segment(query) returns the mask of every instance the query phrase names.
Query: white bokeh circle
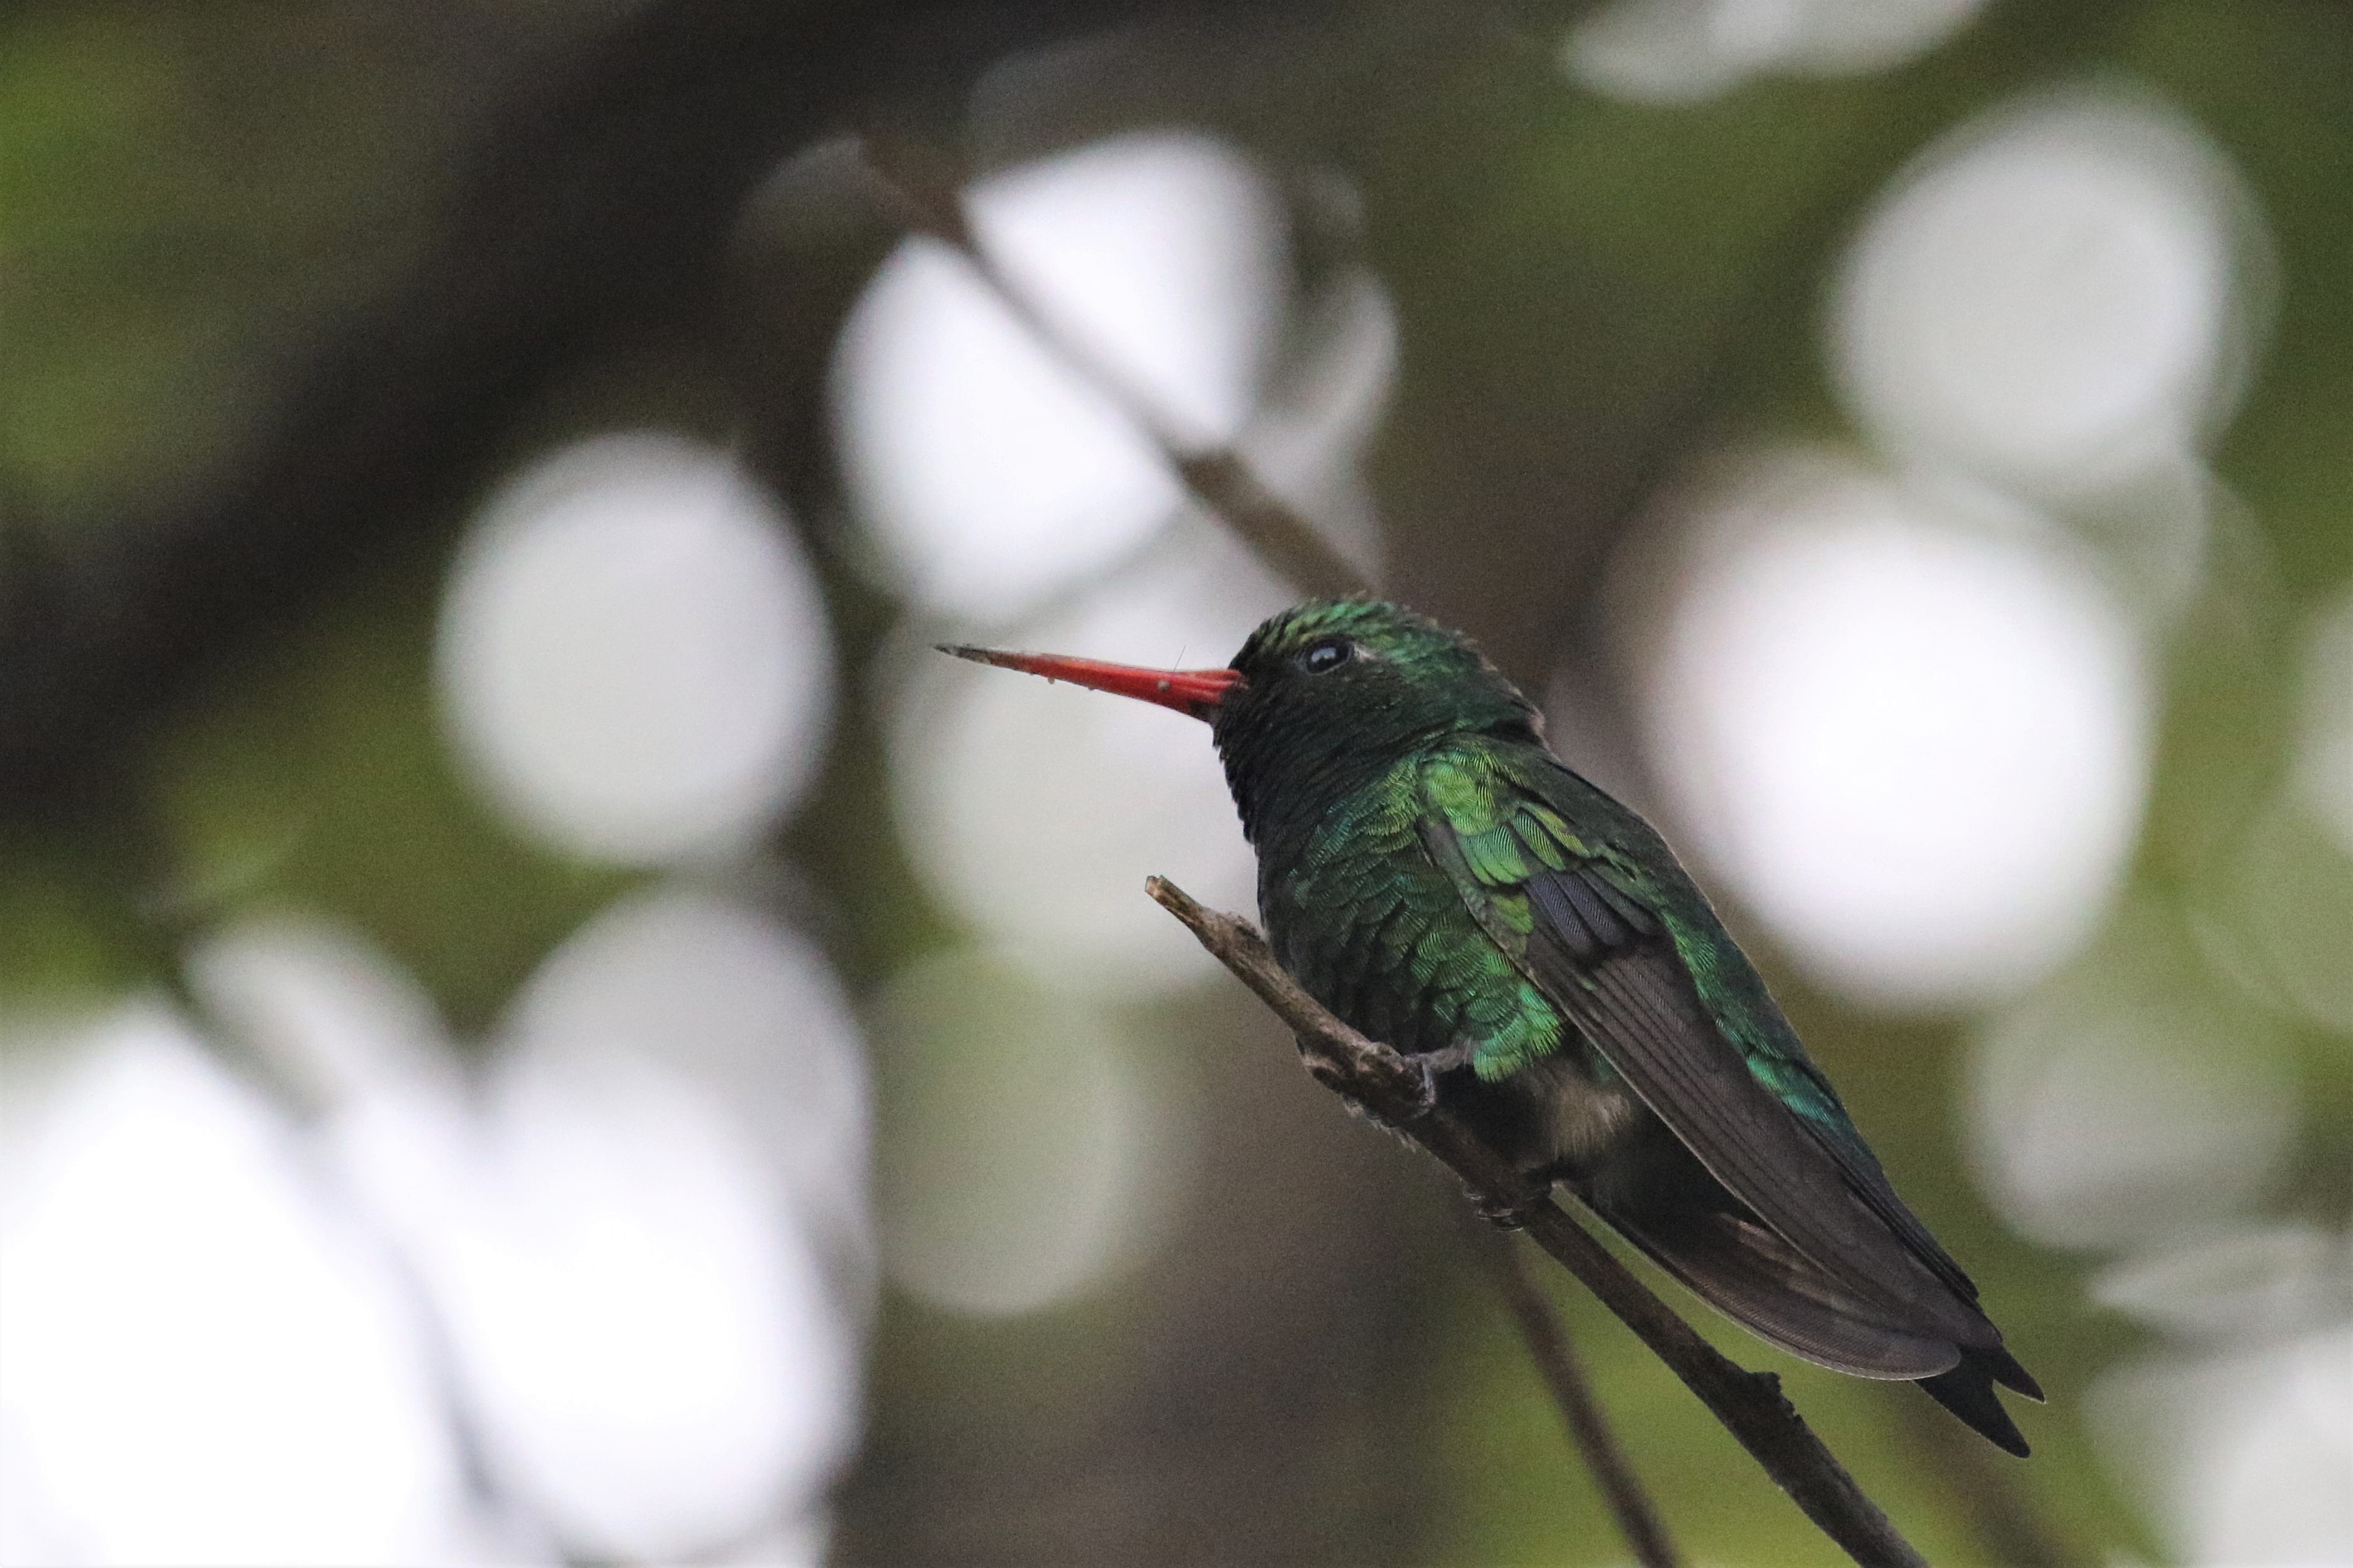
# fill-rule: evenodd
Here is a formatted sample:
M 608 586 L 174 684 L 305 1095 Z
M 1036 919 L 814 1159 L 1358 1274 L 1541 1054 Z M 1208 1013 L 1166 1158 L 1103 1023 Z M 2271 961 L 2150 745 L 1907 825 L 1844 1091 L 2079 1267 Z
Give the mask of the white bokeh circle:
M 311 1566 L 450 1561 L 529 1550 L 476 1540 L 455 1444 L 434 1394 L 429 1351 L 384 1258 L 309 1179 L 286 1121 L 265 1100 L 224 1071 L 180 1021 L 153 1005 L 132 1004 L 53 1047 L 62 1058 L 45 1084 L 26 1083 L 26 1043 L 10 1041 L 7 1094 L 15 1142 L 0 1186 L 0 1443 L 8 1453 L 7 1533 L 48 1542 L 64 1561 Z
M 2255 1201 L 2288 1151 L 2297 1126 L 2295 1089 L 2278 1043 L 2254 1016 L 2180 979 L 2189 954 L 2178 952 L 2162 966 L 2112 952 L 1990 1020 L 1973 1045 L 1968 1100 L 1969 1147 L 1981 1188 L 2010 1226 L 2049 1247 L 2115 1250 L 2177 1241 L 2189 1231 L 2231 1220 Z
M 1165 709 L 923 651 L 896 708 L 892 729 L 892 783 L 898 823 L 921 876 L 951 910 L 1049 984 L 1082 989 L 1152 989 L 1197 982 L 1214 972 L 1214 962 L 1142 891 L 1145 877 L 1162 873 L 1215 906 L 1244 909 L 1255 905 L 1255 859 L 1240 830 L 1207 725 Z M 1071 610 L 1020 627 L 1017 640 L 1031 648 L 1156 666 L 1223 666 L 1259 621 L 1291 602 L 1288 592 L 1224 534 L 1204 530 L 1140 569 L 1099 587 Z
M 860 1325 L 828 1267 L 841 1220 L 862 1220 L 868 1116 L 858 1035 L 820 958 L 790 933 L 729 900 L 689 890 L 657 889 L 617 903 L 554 953 L 519 997 L 487 1100 L 486 1152 L 474 1198 L 433 1233 L 431 1274 L 478 1391 L 486 1435 L 504 1474 L 598 1555 L 662 1561 L 702 1552 L 818 1504 L 858 1433 Z
M 602 1558 L 677 1561 L 772 1530 L 807 1529 L 860 1427 L 859 1353 L 872 1289 L 868 1099 L 860 1033 L 822 956 L 786 929 L 735 900 L 690 888 L 656 888 L 626 897 L 569 939 L 524 985 L 485 1071 L 467 1071 L 404 973 L 353 932 L 290 914 L 239 923 L 206 942 L 192 965 L 199 991 L 238 1034 L 318 1096 L 325 1167 L 411 1272 L 498 1498 L 520 1500 L 548 1542 Z
M 2065 958 L 2096 930 L 2137 837 L 2147 784 L 2152 716 L 2133 627 L 2102 582 L 2028 521 L 1971 517 L 1826 455 L 1756 461 L 1706 500 L 1639 674 L 1647 741 L 1670 802 L 1711 865 L 1817 976 L 1857 998 L 1892 1005 L 1957 1005 L 2016 991 Z
M 638 432 L 583 441 L 535 464 L 493 496 L 450 572 L 437 647 L 438 686 L 457 750 L 512 820 L 571 854 L 628 865 L 669 864 L 738 850 L 765 831 L 813 772 L 831 702 L 832 651 L 824 608 L 811 572 L 771 500 L 725 454 L 674 437 Z
M 2087 1288 L 2092 1300 L 2181 1341 L 2220 1344 L 2274 1339 L 2340 1319 L 2353 1282 L 2353 1247 L 2347 1237 L 2307 1221 L 2241 1221 L 2230 1226 L 2200 1226 L 2156 1238 L 2154 1244 L 2099 1272 Z
M 2008 109 L 1951 134 L 1883 197 L 1854 242 L 1838 280 L 1832 311 L 1833 367 L 1855 416 L 1895 452 L 2009 479 L 2068 488 L 2127 473 L 2189 448 L 2213 414 L 2241 323 L 2233 292 L 2242 199 L 2227 164 L 2207 138 L 2178 115 L 2138 102 L 2078 94 Z
M 450 1222 L 433 1241 L 431 1276 L 477 1397 L 487 1446 L 500 1474 L 558 1523 L 565 1538 L 613 1558 L 672 1560 L 742 1536 L 766 1523 L 787 1499 L 806 1506 L 845 1454 L 856 1430 L 857 1346 L 811 1248 L 798 1243 L 762 1158 L 713 1089 L 645 1056 L 612 1053 L 568 1062 L 533 1049 L 505 1067 L 489 1109 L 491 1149 L 472 1216 Z
M 1577 22 L 1563 44 L 1562 65 L 1573 80 L 1605 95 L 1635 102 L 1682 103 L 1711 98 L 1757 76 L 1768 74 L 1842 75 L 1892 68 L 1937 45 L 1981 10 L 1984 0 L 1615 0 Z
M 881 1231 L 885 1268 L 896 1286 L 935 1306 L 973 1316 L 1012 1316 L 1056 1306 L 1099 1287 L 1138 1255 L 1152 1166 L 1166 1134 L 1166 1109 L 1153 1104 L 1128 1043 L 1112 1020 L 1067 992 L 1048 989 L 1008 964 L 968 952 L 925 960 L 897 975 L 876 1000 L 873 1026 L 896 1059 L 902 1079 L 879 1172 Z
M 2344 1480 L 2353 1470 L 2353 1402 L 2346 1393 L 2353 1370 L 2353 1326 L 2338 1321 L 2269 1342 L 2243 1342 L 2188 1361 L 2173 1355 L 2126 1363 L 2102 1374 L 2084 1397 L 2085 1420 L 2109 1465 L 2139 1493 L 2176 1561 L 2197 1563 L 2296 1565 L 2316 1568 L 2343 1563 L 2353 1537 L 2353 1490 Z
M 515 1002 L 510 1034 L 518 1041 L 577 1056 L 633 1053 L 687 1073 L 716 1093 L 749 1133 L 788 1201 L 828 1240 L 855 1239 L 867 1232 L 871 1131 L 871 1091 L 860 1028 L 828 963 L 808 940 L 734 899 L 690 887 L 643 893 L 614 905 L 548 957 Z
M 836 423 L 849 489 L 899 591 L 923 606 L 975 616 L 1010 616 L 1140 543 L 1182 505 L 1182 491 L 1163 458 L 1097 390 L 1048 351 L 955 252 L 936 241 L 914 239 L 888 260 L 844 327 L 834 377 Z M 1195 445 L 1231 442 L 1248 421 L 1281 328 L 1288 284 L 1282 208 L 1264 176 L 1231 147 L 1197 132 L 1126 134 L 984 178 L 968 193 L 971 221 L 997 263 L 1046 309 L 1058 327 L 1143 392 Z

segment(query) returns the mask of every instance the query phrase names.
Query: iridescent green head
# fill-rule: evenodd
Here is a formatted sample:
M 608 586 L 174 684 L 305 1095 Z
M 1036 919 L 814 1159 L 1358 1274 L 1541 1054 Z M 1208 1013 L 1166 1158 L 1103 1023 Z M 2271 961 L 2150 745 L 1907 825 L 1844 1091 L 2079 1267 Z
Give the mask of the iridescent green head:
M 1541 721 L 1535 708 L 1469 639 L 1412 611 L 1379 600 L 1315 600 L 1272 616 L 1252 633 L 1232 663 L 1240 680 L 1220 699 L 1211 717 L 1215 739 L 1244 823 L 1256 837 L 1260 809 L 1279 801 L 1306 805 L 1361 783 L 1410 751 L 1453 734 L 1478 733 L 1525 741 L 1538 739 Z
M 1460 731 L 1529 732 L 1537 721 L 1535 710 L 1468 638 L 1413 611 L 1383 601 L 1354 598 L 1311 601 L 1269 618 L 1253 631 L 1231 663 L 1241 681 L 1219 701 L 1212 719 L 1220 750 L 1262 735 L 1278 742 L 1303 730 L 1334 729 L 1390 752 L 1425 738 Z
M 1532 742 L 1541 736 L 1536 710 L 1467 638 L 1396 604 L 1361 598 L 1312 601 L 1270 617 L 1251 633 L 1229 669 L 1155 670 L 1060 656 L 1014 653 L 957 647 L 944 652 L 1154 702 L 1208 721 L 1247 830 L 1257 838 L 1268 806 L 1314 813 L 1334 795 L 1386 772 L 1407 752 L 1451 735 L 1474 733 Z

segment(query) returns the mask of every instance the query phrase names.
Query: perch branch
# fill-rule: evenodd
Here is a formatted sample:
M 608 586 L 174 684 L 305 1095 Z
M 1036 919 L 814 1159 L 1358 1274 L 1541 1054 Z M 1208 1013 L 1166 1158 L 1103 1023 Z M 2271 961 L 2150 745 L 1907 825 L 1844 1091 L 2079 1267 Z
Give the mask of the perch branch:
M 1445 1106 L 1426 1103 L 1420 1069 L 1406 1057 L 1352 1030 L 1315 1002 L 1277 963 L 1256 928 L 1234 916 L 1206 909 L 1165 879 L 1149 879 L 1146 890 L 1295 1033 L 1309 1074 L 1382 1119 L 1452 1170 L 1482 1209 L 1520 1220 L 1531 1238 L 1578 1279 L 1680 1377 L 1812 1521 L 1863 1568 L 1926 1568 L 1926 1562 L 1828 1450 L 1781 1394 L 1777 1375 L 1748 1373 L 1717 1352 L 1549 1196 L 1531 1184 Z
M 1641 1487 L 1596 1399 L 1569 1336 L 1510 1238 L 1491 1234 L 1478 1238 L 1482 1253 L 1493 1260 L 1500 1289 L 1568 1428 L 1571 1439 L 1586 1462 L 1637 1559 L 1646 1568 L 1680 1568 L 1680 1558 L 1650 1498 Z
M 937 149 L 902 136 L 871 133 L 862 140 L 863 157 L 883 205 L 902 226 L 952 247 L 1038 344 L 1097 392 L 1150 442 L 1196 500 L 1218 517 L 1280 574 L 1309 595 L 1345 595 L 1370 591 L 1371 581 L 1270 488 L 1232 448 L 1194 441 L 1141 385 L 1066 326 L 982 244 L 971 226 L 962 195 L 963 171 Z

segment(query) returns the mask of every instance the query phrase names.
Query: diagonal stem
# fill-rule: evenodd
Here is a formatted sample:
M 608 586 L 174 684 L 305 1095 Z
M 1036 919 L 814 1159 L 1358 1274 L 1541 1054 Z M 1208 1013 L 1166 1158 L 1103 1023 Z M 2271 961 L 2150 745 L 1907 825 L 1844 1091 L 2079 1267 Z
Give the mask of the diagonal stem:
M 1926 1568 L 1926 1563 L 1781 1395 L 1778 1376 L 1746 1372 L 1716 1351 L 1559 1205 L 1517 1173 L 1477 1134 L 1442 1105 L 1431 1106 L 1419 1066 L 1388 1047 L 1368 1039 L 1331 1015 L 1279 966 L 1256 927 L 1233 916 L 1207 909 L 1164 879 L 1153 878 L 1145 889 L 1294 1032 L 1310 1075 L 1378 1116 L 1456 1173 L 1482 1211 L 1508 1216 L 1585 1285 L 1678 1375 L 1810 1520 L 1862 1568 Z
M 962 195 L 963 172 L 939 150 L 902 137 L 871 133 L 860 142 L 866 165 L 888 207 L 903 226 L 952 247 L 1036 342 L 1105 399 L 1155 447 L 1191 494 L 1279 574 L 1309 595 L 1338 596 L 1369 592 L 1372 582 L 1271 489 L 1232 448 L 1192 440 L 1144 387 L 1067 326 L 983 245 L 970 225 Z
M 1492 1261 L 1500 1289 L 1561 1412 L 1573 1443 L 1584 1458 L 1636 1558 L 1646 1568 L 1680 1568 L 1682 1559 L 1666 1533 L 1655 1506 L 1638 1479 L 1592 1392 L 1581 1361 L 1567 1331 L 1509 1237 L 1478 1237 L 1479 1250 Z

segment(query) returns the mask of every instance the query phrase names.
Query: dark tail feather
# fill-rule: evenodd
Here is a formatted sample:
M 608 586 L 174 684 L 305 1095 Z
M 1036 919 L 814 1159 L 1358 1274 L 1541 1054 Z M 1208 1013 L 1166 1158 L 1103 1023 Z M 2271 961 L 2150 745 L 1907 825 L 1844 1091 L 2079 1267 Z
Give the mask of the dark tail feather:
M 1999 1331 L 1978 1312 L 1964 1276 L 1959 1289 L 1925 1307 L 1895 1294 L 1898 1287 L 1942 1287 L 1924 1269 L 1920 1279 L 1877 1290 L 1834 1276 L 1757 1219 L 1661 1128 L 1659 1135 L 1575 1186 L 1585 1202 L 1660 1266 L 1715 1308 L 1769 1342 L 1817 1364 L 1862 1377 L 1915 1382 L 1957 1417 L 2000 1447 L 2022 1458 L 2029 1447 L 1994 1391 L 1996 1383 L 2040 1401 L 2042 1391 L 2002 1344 Z M 1951 1325 L 1957 1310 L 1964 1320 L 1957 1334 Z
M 2033 1380 L 2007 1352 L 1997 1348 L 1990 1351 L 1964 1350 L 1960 1363 L 1948 1372 L 1917 1381 L 1917 1384 L 1949 1412 L 2000 1448 L 2022 1459 L 2030 1456 L 2029 1446 L 1993 1390 L 1996 1382 L 2038 1400 L 2042 1397 Z
M 2030 1447 L 1993 1389 L 1997 1383 L 2040 1402 L 2043 1396 L 2036 1382 L 2002 1346 L 1957 1347 L 1946 1341 L 1906 1333 L 1874 1321 L 1872 1310 L 1851 1299 L 1769 1231 L 1725 1215 L 1669 1226 L 1630 1224 L 1609 1215 L 1636 1245 L 1715 1308 L 1760 1336 L 1805 1359 L 1855 1375 L 1909 1379 L 1992 1444 L 2022 1459 Z M 1928 1377 L 1912 1374 L 1957 1353 L 1958 1363 Z
M 1803 1359 L 1852 1375 L 1890 1380 L 1918 1380 L 1923 1373 L 1954 1367 L 1957 1352 L 1949 1341 L 1888 1323 L 1882 1310 L 1855 1299 L 1770 1230 L 1729 1213 L 1636 1215 L 1599 1207 L 1602 1215 L 1659 1265 L 1715 1308 L 1758 1336 Z
M 1987 1373 L 1992 1380 L 2038 1403 L 2044 1402 L 2045 1396 L 2039 1384 L 2006 1349 L 1998 1346 L 1972 1352 L 1981 1359 Z
M 1768 1230 L 1741 1215 L 1722 1211 L 1636 1215 L 1597 1205 L 1598 1211 L 1647 1255 L 1716 1309 L 1766 1340 L 1805 1359 L 1855 1375 L 1914 1381 L 1957 1418 L 2000 1448 L 2023 1458 L 2030 1447 L 1995 1394 L 1996 1383 L 2038 1401 L 2044 1397 L 2035 1381 L 2000 1343 L 1990 1323 L 1984 1331 L 1993 1344 L 1968 1346 L 1888 1323 L 1881 1308 L 1859 1300 Z

